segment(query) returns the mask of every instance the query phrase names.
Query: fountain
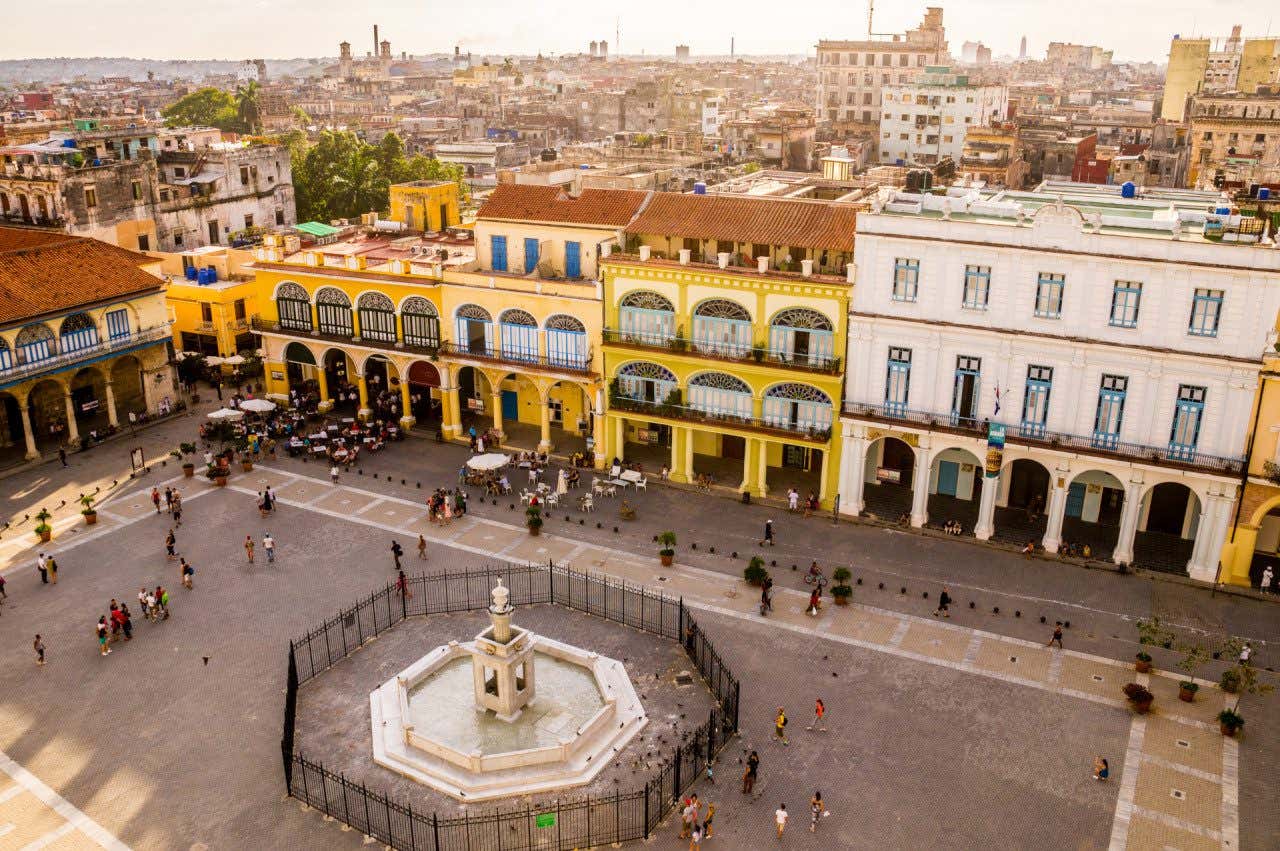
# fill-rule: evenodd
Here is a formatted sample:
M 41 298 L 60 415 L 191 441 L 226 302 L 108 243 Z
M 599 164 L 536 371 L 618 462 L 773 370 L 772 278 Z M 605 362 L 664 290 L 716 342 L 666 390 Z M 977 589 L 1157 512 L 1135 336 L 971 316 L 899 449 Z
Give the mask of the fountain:
M 648 722 L 642 704 L 621 662 L 536 634 L 511 623 L 510 592 L 499 579 L 488 608 L 491 624 L 468 643 L 453 642 L 436 648 L 370 694 L 374 762 L 465 801 L 557 790 L 590 782 Z

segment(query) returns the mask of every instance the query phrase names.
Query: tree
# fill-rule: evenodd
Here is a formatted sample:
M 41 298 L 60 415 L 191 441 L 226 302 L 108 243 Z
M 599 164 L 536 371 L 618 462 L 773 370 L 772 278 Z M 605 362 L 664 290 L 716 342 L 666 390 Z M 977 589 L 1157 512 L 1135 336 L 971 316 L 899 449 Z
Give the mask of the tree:
M 236 99 L 230 94 L 217 88 L 207 87 L 187 95 L 163 110 L 162 114 L 168 126 L 172 127 L 185 126 L 212 126 L 222 130 L 240 133 L 244 128 L 238 115 Z
M 237 87 L 235 95 L 236 109 L 238 120 L 248 133 L 256 133 L 260 131 L 261 127 L 260 87 L 257 81 L 250 80 L 246 85 Z

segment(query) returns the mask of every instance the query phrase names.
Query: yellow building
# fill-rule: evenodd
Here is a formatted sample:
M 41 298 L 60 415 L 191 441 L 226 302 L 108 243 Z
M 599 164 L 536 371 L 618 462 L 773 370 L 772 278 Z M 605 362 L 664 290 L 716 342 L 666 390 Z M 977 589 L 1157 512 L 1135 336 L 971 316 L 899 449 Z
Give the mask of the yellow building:
M 1201 91 L 1209 61 L 1211 44 L 1208 38 L 1175 38 L 1171 42 L 1160 116 L 1169 122 L 1182 122 L 1186 114 L 1187 98 Z
M 841 397 L 856 212 L 849 205 L 729 196 L 657 193 L 625 229 L 625 253 L 612 253 L 602 261 L 605 313 L 605 370 L 610 379 L 607 444 L 611 456 L 669 468 L 672 481 L 687 482 L 708 474 L 719 483 L 759 497 L 796 488 L 803 499 L 812 491 L 828 509 L 836 494 L 839 442 L 832 439 L 832 426 Z
M 75 445 L 93 432 L 107 434 L 134 415 L 158 412 L 165 400 L 176 401 L 169 346 L 171 336 L 159 260 L 95 240 L 53 232 L 0 228 L 0 462 L 35 458 L 62 445 Z
M 151 255 L 161 259 L 161 270 L 169 279 L 166 298 L 171 318 L 174 345 L 177 350 L 226 357 L 258 348 L 257 340 L 250 326 L 251 317 L 258 313 L 258 286 L 246 265 L 253 260 L 253 252 L 216 246 L 209 246 L 189 252 Z
M 452 182 L 423 180 L 393 185 L 390 189 L 390 220 L 404 224 L 408 231 L 439 231 L 460 224 L 458 188 Z
M 1258 585 L 1263 570 L 1270 565 L 1275 576 L 1275 587 L 1280 588 L 1280 353 L 1273 351 L 1264 357 L 1264 365 L 1253 409 L 1255 413 L 1248 442 L 1248 474 L 1235 515 L 1235 522 L 1222 552 L 1220 581 L 1241 586 Z

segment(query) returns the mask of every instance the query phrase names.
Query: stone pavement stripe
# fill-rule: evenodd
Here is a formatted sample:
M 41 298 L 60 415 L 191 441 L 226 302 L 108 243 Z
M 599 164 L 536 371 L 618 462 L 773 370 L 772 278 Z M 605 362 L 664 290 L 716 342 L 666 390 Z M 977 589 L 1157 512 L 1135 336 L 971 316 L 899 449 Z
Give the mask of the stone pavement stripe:
M 1164 813 L 1135 805 L 1132 809 L 1133 813 L 1143 818 L 1158 822 L 1173 828 L 1202 836 L 1217 842 L 1221 841 L 1222 837 L 1219 830 L 1204 827 Z
M 1046 676 L 1046 682 L 1053 684 L 1060 682 L 1063 654 L 1052 654 Z
M 77 828 L 74 824 L 68 822 L 47 833 L 33 841 L 23 846 L 19 851 L 38 851 L 51 845 Z
M 983 637 L 975 632 L 972 636 L 965 652 L 962 662 L 967 665 L 972 666 L 982 645 Z
M 66 820 L 73 829 L 78 829 L 101 847 L 110 851 L 131 851 L 128 846 L 113 836 L 91 818 L 68 802 L 24 768 L 5 754 L 0 751 L 0 771 L 7 775 Z
M 1234 737 L 1224 736 L 1222 742 L 1223 747 L 1222 762 L 1222 811 L 1221 815 L 1222 837 L 1222 847 L 1228 851 L 1236 851 L 1239 846 L 1239 743 Z
M 0 804 L 10 800 L 18 795 L 22 794 L 26 791 L 21 784 L 15 783 L 0 792 Z
M 1211 783 L 1222 784 L 1223 780 L 1221 775 L 1205 771 L 1181 764 L 1166 760 L 1148 753 L 1142 753 L 1143 763 L 1148 763 L 1193 776 Z
M 899 624 L 889 641 L 889 645 L 895 647 L 899 647 L 902 641 L 911 625 L 910 621 L 903 619 Z
M 1120 791 L 1117 802 L 1109 848 L 1113 851 L 1123 851 L 1127 846 L 1128 831 L 1134 810 L 1134 802 L 1146 724 L 1145 718 L 1139 715 L 1132 719 L 1121 780 Z

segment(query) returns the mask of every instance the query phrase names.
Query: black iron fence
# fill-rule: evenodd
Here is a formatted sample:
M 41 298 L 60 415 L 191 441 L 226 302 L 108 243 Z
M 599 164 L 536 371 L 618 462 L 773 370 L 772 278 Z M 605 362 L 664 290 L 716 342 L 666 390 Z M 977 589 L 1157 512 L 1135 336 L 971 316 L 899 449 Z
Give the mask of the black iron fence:
M 393 848 L 414 851 L 523 851 L 527 849 L 572 849 L 647 838 L 685 790 L 699 779 L 737 729 L 740 685 L 682 601 L 633 585 L 556 565 L 505 565 L 408 578 L 404 589 L 388 584 L 290 644 L 281 750 L 288 794 Z M 493 585 L 500 576 L 509 590 L 513 605 L 556 604 L 678 641 L 717 701 L 706 722 L 690 733 L 655 768 L 643 788 L 601 796 L 582 796 L 458 816 L 413 811 L 412 806 L 333 772 L 295 751 L 297 688 L 408 617 L 479 610 L 488 606 Z

